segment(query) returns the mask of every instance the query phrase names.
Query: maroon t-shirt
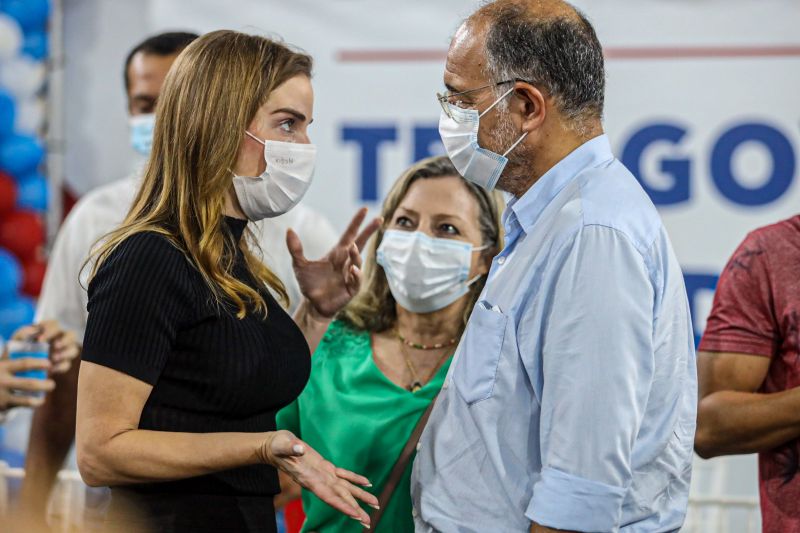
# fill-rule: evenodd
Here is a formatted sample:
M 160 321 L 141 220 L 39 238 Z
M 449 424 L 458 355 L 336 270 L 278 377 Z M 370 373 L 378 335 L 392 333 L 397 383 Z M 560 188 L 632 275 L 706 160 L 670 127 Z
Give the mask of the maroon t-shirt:
M 800 216 L 796 216 L 750 233 L 732 256 L 721 275 L 704 335 L 699 347 L 700 351 L 741 353 L 767 357 L 771 359 L 768 373 L 758 392 L 772 393 L 800 386 Z M 764 532 L 800 533 L 800 440 L 795 440 L 773 450 L 759 454 L 760 494 Z

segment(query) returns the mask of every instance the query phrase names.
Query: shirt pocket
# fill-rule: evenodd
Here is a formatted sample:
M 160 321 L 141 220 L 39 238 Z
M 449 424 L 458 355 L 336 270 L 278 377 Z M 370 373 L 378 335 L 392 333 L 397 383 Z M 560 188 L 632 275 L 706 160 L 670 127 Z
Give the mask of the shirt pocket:
M 493 393 L 508 317 L 486 301 L 481 299 L 475 306 L 464 335 L 463 347 L 456 361 L 453 373 L 453 380 L 460 394 L 469 405 L 490 398 Z

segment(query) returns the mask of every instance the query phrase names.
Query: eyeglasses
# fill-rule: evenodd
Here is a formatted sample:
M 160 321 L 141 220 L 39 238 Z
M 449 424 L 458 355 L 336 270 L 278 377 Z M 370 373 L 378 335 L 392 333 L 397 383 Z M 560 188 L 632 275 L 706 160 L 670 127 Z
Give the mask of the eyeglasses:
M 437 92 L 436 95 L 439 102 L 445 114 L 452 119 L 455 118 L 450 108 L 450 105 L 454 105 L 461 108 L 465 108 L 468 106 L 459 105 L 461 101 L 451 101 L 455 97 L 462 96 L 471 93 L 509 83 L 520 82 L 531 83 L 526 80 L 518 78 L 498 82 L 467 90 L 454 93 L 448 91 L 443 94 Z

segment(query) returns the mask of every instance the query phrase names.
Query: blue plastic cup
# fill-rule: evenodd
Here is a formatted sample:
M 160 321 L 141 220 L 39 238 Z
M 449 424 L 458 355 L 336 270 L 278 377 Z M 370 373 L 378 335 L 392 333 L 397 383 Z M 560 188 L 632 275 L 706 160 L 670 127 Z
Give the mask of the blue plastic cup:
M 10 360 L 26 358 L 48 359 L 49 355 L 49 344 L 45 342 L 41 342 L 25 340 L 10 340 L 7 344 L 9 358 Z M 43 380 L 47 379 L 47 371 L 43 369 L 34 369 L 14 373 L 16 377 Z M 36 397 L 43 397 L 45 392 L 36 392 L 17 390 L 11 392 L 16 395 Z

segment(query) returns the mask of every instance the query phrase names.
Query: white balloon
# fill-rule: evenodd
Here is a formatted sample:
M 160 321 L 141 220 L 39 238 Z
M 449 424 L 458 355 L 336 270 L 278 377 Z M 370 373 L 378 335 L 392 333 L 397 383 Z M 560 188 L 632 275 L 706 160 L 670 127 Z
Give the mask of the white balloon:
M 25 56 L 17 56 L 1 63 L 0 64 L 0 86 L 6 89 L 19 99 L 31 97 L 35 95 L 43 86 L 46 76 L 46 69 L 43 62 L 39 62 Z
M 15 124 L 15 133 L 31 135 L 39 135 L 44 124 L 46 113 L 46 105 L 43 98 L 29 98 L 17 101 Z
M 18 54 L 22 44 L 23 36 L 22 30 L 16 20 L 6 14 L 0 13 L 0 60 L 10 59 L 14 57 Z

